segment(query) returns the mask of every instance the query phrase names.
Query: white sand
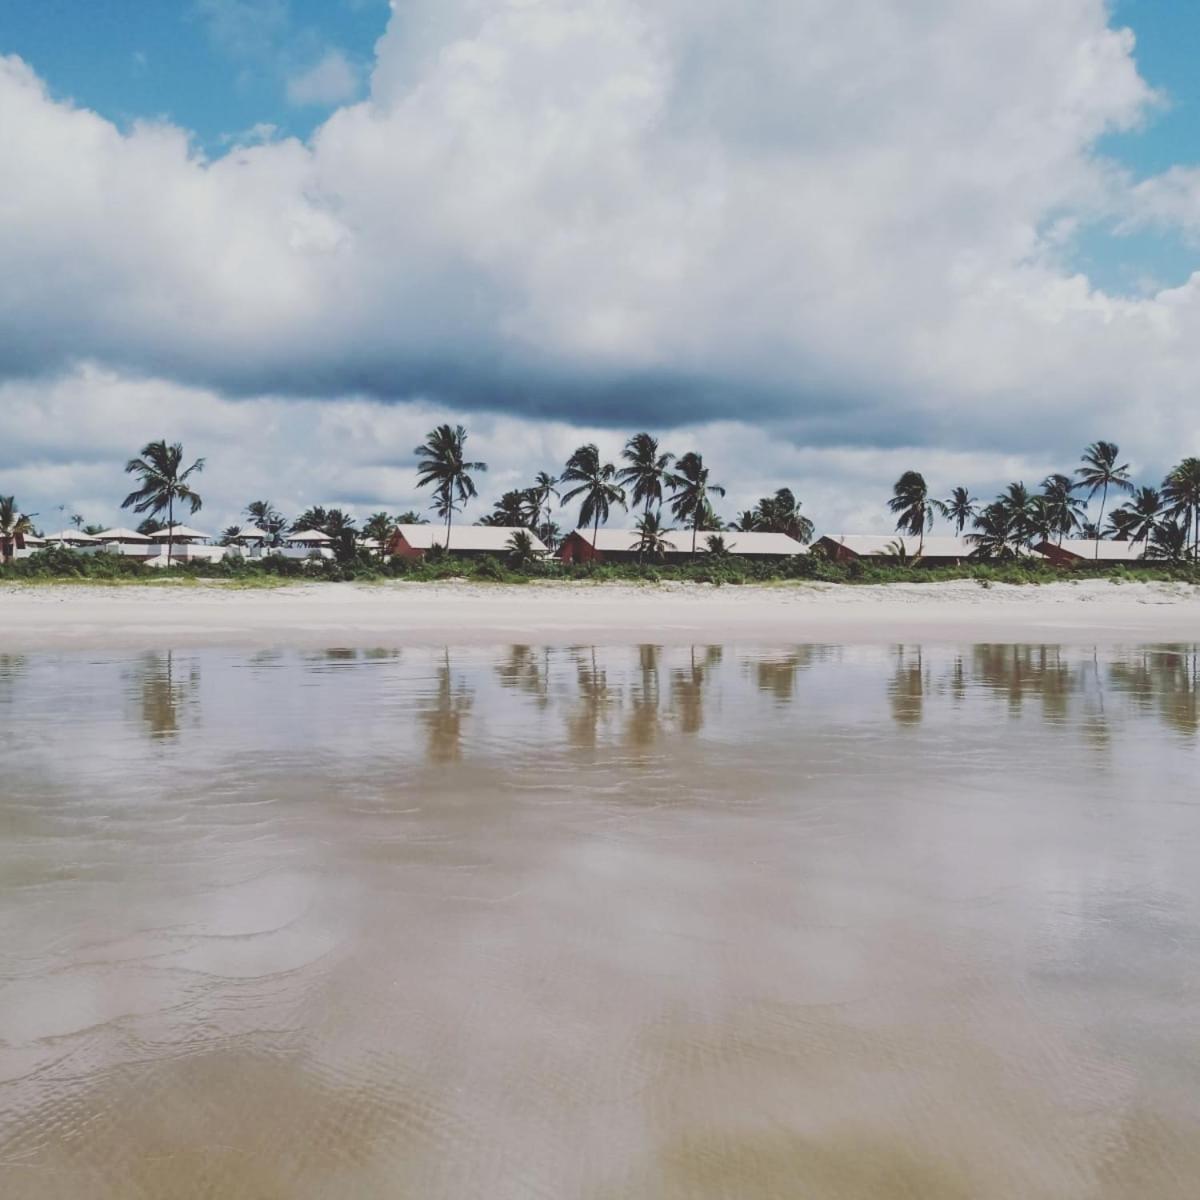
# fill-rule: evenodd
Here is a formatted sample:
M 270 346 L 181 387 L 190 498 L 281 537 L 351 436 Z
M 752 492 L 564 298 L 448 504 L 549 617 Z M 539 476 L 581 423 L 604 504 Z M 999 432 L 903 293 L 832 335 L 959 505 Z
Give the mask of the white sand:
M 1200 588 L 1174 583 L 1115 583 L 1088 580 L 1037 586 L 981 585 L 973 581 L 875 586 L 800 584 L 765 586 L 648 585 L 551 583 L 510 586 L 468 583 L 304 584 L 263 591 L 235 590 L 216 582 L 193 587 L 0 586 L 0 651 L 217 645 L 240 646 L 346 646 L 460 643 L 687 642 L 898 642 L 1046 641 L 1078 644 L 1200 640 Z

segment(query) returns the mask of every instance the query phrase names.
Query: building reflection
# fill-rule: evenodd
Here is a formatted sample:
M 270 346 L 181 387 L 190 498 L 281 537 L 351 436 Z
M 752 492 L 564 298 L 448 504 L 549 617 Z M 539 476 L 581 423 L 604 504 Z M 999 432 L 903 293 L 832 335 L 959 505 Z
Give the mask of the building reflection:
M 1171 645 L 1147 648 L 1139 652 L 1124 654 L 1109 666 L 1109 678 L 1113 686 L 1127 696 L 1144 712 L 1157 712 L 1166 725 L 1183 734 L 1194 735 L 1200 731 L 1200 647 L 1193 645 Z
M 539 709 L 547 707 L 550 697 L 550 651 L 547 647 L 537 648 L 525 645 L 514 645 L 509 647 L 506 656 L 494 669 L 502 686 L 522 693 L 533 699 Z
M 753 668 L 758 690 L 768 693 L 777 701 L 786 703 L 795 697 L 799 674 L 823 657 L 822 647 L 803 645 L 795 648 L 783 658 L 766 658 L 754 661 Z

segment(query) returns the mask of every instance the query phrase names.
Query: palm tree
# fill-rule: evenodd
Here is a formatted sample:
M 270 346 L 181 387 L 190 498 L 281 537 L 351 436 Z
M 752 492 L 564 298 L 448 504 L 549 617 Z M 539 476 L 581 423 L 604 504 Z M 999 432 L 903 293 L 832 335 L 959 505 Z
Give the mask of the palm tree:
M 515 567 L 522 568 L 532 565 L 537 559 L 537 555 L 530 532 L 523 529 L 516 529 L 511 535 L 507 544 L 507 548 L 510 564 Z
M 1008 515 L 1010 539 L 1015 546 L 1028 548 L 1036 539 L 1039 532 L 1039 526 L 1045 522 L 1045 516 L 1039 510 L 1036 499 L 1028 490 L 1023 482 L 1013 482 L 1008 485 L 1003 493 L 997 497 L 997 501 Z
M 504 493 L 494 504 L 492 513 L 480 519 L 480 524 L 500 527 L 525 526 L 530 515 L 529 504 L 530 492 L 513 490 Z
M 549 525 L 551 512 L 550 497 L 559 498 L 557 487 L 560 479 L 542 470 L 536 475 L 533 485 L 526 491 L 535 510 L 533 523 L 534 528 L 542 526 L 542 509 L 545 509 L 546 516 L 545 523 Z
M 1132 541 L 1132 528 L 1137 524 L 1138 518 L 1124 506 L 1110 511 L 1105 531 L 1106 536 L 1112 540 L 1119 541 Z
M 801 512 L 801 504 L 788 487 L 777 489 L 774 495 L 760 499 L 754 511 L 754 529 L 759 531 L 781 533 L 806 544 L 811 540 L 814 530 L 813 522 Z M 743 532 L 751 531 L 743 528 Z
M 1165 560 L 1176 564 L 1184 562 L 1189 557 L 1189 540 L 1190 532 L 1187 524 L 1176 519 L 1168 519 L 1158 523 L 1152 531 L 1145 555 L 1147 559 Z
M 1042 493 L 1052 529 L 1060 546 L 1063 539 L 1079 529 L 1084 512 L 1085 505 L 1074 493 L 1078 485 L 1067 475 L 1060 473 L 1051 473 L 1042 483 Z
M 430 432 L 425 443 L 413 450 L 417 457 L 418 487 L 434 485 L 434 510 L 446 521 L 446 549 L 449 549 L 453 512 L 478 494 L 470 472 L 487 472 L 487 463 L 465 460 L 465 443 L 469 434 L 461 424 L 454 427 L 444 423 Z
M 1191 543 L 1191 553 L 1194 560 L 1200 560 L 1200 457 L 1186 457 L 1170 471 L 1163 483 L 1162 492 L 1169 516 L 1183 519 L 1182 523 Z
M 724 559 L 729 557 L 729 548 L 724 537 L 717 532 L 709 535 L 706 541 L 705 556 L 714 559 Z
M 220 535 L 219 544 L 227 547 L 236 544 L 240 538 L 242 533 L 241 526 L 235 524 L 226 527 Z
M 427 518 L 421 514 L 413 510 L 406 510 L 396 516 L 395 521 L 396 525 L 421 525 L 429 523 Z
M 1118 464 L 1119 448 L 1114 442 L 1098 441 L 1087 447 L 1082 457 L 1082 466 L 1076 469 L 1075 475 L 1079 476 L 1081 486 L 1087 488 L 1089 500 L 1100 490 L 1102 497 L 1097 527 L 1102 526 L 1108 489 L 1113 487 L 1125 492 L 1132 492 L 1134 486 L 1129 477 L 1128 464 Z M 1098 540 L 1094 550 L 1094 556 L 1098 560 Z
M 312 506 L 299 515 L 292 523 L 291 532 L 295 533 L 307 531 L 317 531 L 326 532 L 325 527 L 328 522 L 328 512 L 323 506 Z
M 205 460 L 201 457 L 184 470 L 182 445 L 178 443 L 169 445 L 163 440 L 146 444 L 139 457 L 129 460 L 125 468 L 126 473 L 140 475 L 141 487 L 127 496 L 122 504 L 122 508 L 132 508 L 135 513 L 149 513 L 156 518 L 166 511 L 168 528 L 175 526 L 174 513 L 176 503 L 188 505 L 192 516 L 202 508 L 202 499 L 189 485 L 190 476 L 203 472 Z M 168 536 L 167 567 L 172 562 L 173 537 Z
M 270 501 L 258 500 L 247 505 L 244 511 L 246 518 L 267 534 L 266 545 L 276 548 L 281 543 L 283 533 L 287 527 L 287 521 L 279 511 L 274 508 Z
M 759 512 L 755 509 L 749 509 L 743 511 L 729 526 L 730 531 L 745 532 L 755 531 L 761 529 Z
M 1148 541 L 1154 529 L 1164 514 L 1164 500 L 1159 490 L 1151 486 L 1143 486 L 1136 491 L 1133 498 L 1125 507 L 1131 518 L 1129 536 L 1134 541 Z
M 919 537 L 918 555 L 923 553 L 923 540 L 926 529 L 933 526 L 933 508 L 929 502 L 926 481 L 918 471 L 905 471 L 893 487 L 893 497 L 888 503 L 889 509 L 898 516 L 896 531 Z
M 33 529 L 31 517 L 18 511 L 14 495 L 0 497 L 0 562 L 7 561 L 15 555 L 16 539 L 32 533 Z
M 957 537 L 962 535 L 964 527 L 976 517 L 978 501 L 971 496 L 967 487 L 955 487 L 950 497 L 945 500 L 935 500 L 931 503 L 939 515 L 953 523 Z
M 973 521 L 973 532 L 965 536 L 974 545 L 971 558 L 1005 558 L 1013 556 L 1014 552 L 1011 544 L 1013 540 L 1012 517 L 1008 508 L 999 500 L 988 505 L 977 513 Z
M 671 510 L 676 519 L 685 522 L 691 521 L 692 533 L 691 555 L 695 557 L 697 534 L 703 524 L 711 524 L 715 518 L 709 496 L 725 497 L 726 489 L 722 486 L 708 483 L 710 470 L 704 466 L 702 455 L 695 452 L 688 452 L 676 461 L 676 471 L 666 476 L 666 481 L 671 490 Z
M 622 451 L 622 458 L 629 464 L 618 471 L 618 478 L 623 484 L 632 485 L 631 502 L 635 505 L 644 504 L 645 512 L 649 514 L 652 504 L 660 508 L 663 502 L 663 487 L 668 478 L 668 470 L 675 457 L 671 453 L 659 452 L 659 441 L 647 432 L 634 434 L 627 442 Z
M 387 556 L 396 527 L 396 523 L 388 513 L 381 511 L 371 515 L 365 523 L 361 531 L 364 539 L 378 542 L 379 559 L 384 560 Z
M 561 481 L 566 484 L 575 483 L 579 485 L 562 496 L 562 504 L 567 504 L 579 496 L 583 496 L 579 518 L 580 527 L 593 526 L 593 548 L 601 521 L 607 522 L 613 504 L 618 504 L 623 508 L 627 507 L 625 490 L 616 483 L 617 471 L 612 463 L 601 463 L 598 447 L 593 442 L 576 449 L 567 462 Z
M 636 524 L 638 540 L 634 548 L 640 561 L 650 558 L 660 562 L 664 560 L 666 553 L 673 547 L 667 535 L 675 530 L 662 525 L 660 516 L 656 513 L 647 511 L 639 519 Z

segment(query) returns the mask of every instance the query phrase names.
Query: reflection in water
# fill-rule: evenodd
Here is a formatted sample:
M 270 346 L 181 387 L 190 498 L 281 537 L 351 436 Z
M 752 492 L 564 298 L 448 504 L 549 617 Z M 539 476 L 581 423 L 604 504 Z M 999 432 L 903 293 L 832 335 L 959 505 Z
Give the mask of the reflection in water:
M 1048 646 L 691 648 L 645 646 L 298 653 L 0 657 L 0 1195 L 24 1200 L 224 1197 L 621 1200 L 826 1200 L 1193 1200 L 1200 1164 L 1200 1053 L 1192 1032 L 1200 994 L 1197 646 L 1090 652 Z

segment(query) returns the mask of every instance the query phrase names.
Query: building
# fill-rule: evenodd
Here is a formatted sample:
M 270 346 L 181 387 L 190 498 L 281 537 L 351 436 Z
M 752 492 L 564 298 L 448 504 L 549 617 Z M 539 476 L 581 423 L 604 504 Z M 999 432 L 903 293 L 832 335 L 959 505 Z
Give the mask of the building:
M 850 534 L 825 534 L 814 544 L 823 549 L 831 560 L 842 563 L 858 561 L 877 563 L 897 562 L 899 558 L 898 550 L 903 547 L 903 554 L 911 560 L 916 558 L 921 541 L 918 537 L 893 534 L 854 535 Z M 970 559 L 976 547 L 966 537 L 926 535 L 920 554 L 920 565 L 929 567 L 958 565 Z
M 1094 563 L 1110 566 L 1118 564 L 1136 564 L 1144 562 L 1148 541 L 1077 539 L 1066 539 L 1060 544 L 1044 541 L 1035 548 L 1055 566 L 1070 567 Z
M 565 563 L 588 562 L 635 562 L 640 560 L 638 549 L 641 538 L 637 530 L 600 528 L 597 532 L 592 529 L 577 529 L 564 539 L 557 555 Z M 700 531 L 696 537 L 696 554 L 705 553 L 709 537 L 718 536 L 722 538 L 727 552 L 734 556 L 754 561 L 777 562 L 808 551 L 803 544 L 787 535 L 778 533 L 726 531 Z M 663 536 L 664 560 L 668 562 L 682 562 L 692 558 L 692 531 L 677 530 Z
M 448 553 L 457 557 L 505 556 L 511 552 L 511 540 L 516 533 L 526 534 L 530 538 L 535 554 L 545 556 L 549 550 L 533 531 L 522 527 L 471 525 L 453 525 L 450 530 Z M 396 526 L 389 547 L 391 556 L 413 559 L 423 558 L 434 546 L 445 546 L 448 540 L 445 526 L 429 524 L 402 524 Z

